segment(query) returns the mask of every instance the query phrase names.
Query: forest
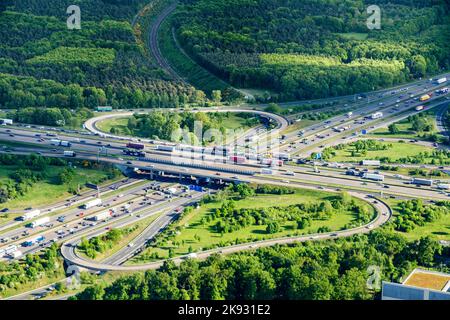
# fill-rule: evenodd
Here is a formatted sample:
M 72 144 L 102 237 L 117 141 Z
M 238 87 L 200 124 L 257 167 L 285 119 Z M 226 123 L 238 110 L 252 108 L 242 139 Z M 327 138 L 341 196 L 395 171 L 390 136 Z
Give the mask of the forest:
M 11 2 L 0 15 L 0 108 L 15 109 L 30 107 L 49 107 L 78 109 L 82 107 L 94 108 L 100 105 L 110 105 L 116 108 L 134 108 L 175 107 L 187 103 L 203 105 L 207 97 L 201 92 L 190 86 L 170 79 L 152 62 L 143 43 L 138 40 L 132 24 L 133 18 L 148 1 L 142 0 L 115 1 L 109 0 L 93 0 L 83 1 L 82 10 L 82 26 L 80 30 L 69 30 L 66 25 L 66 9 L 73 2 L 66 0 L 16 0 Z
M 376 282 L 373 289 L 368 288 L 367 283 L 369 266 L 376 266 L 380 268 L 382 281 L 398 281 L 416 266 L 431 267 L 439 265 L 443 256 L 448 255 L 448 248 L 444 248 L 436 241 L 428 236 L 412 242 L 407 242 L 402 236 L 387 230 L 378 230 L 366 235 L 361 235 L 346 239 L 313 243 L 300 243 L 292 245 L 276 246 L 226 256 L 214 255 L 203 261 L 188 259 L 177 266 L 172 262 L 167 262 L 159 269 L 122 277 L 107 286 L 97 285 L 91 286 L 70 299 L 75 300 L 214 300 L 232 299 L 241 300 L 270 299 L 345 300 L 366 300 L 376 298 L 379 293 Z
M 183 0 L 172 20 L 179 43 L 199 64 L 233 85 L 242 88 L 260 88 L 276 91 L 271 100 L 301 99 L 343 95 L 369 91 L 397 84 L 450 68 L 450 34 L 443 31 L 449 29 L 449 2 L 444 0 L 407 1 L 403 0 L 379 1 L 351 0 L 344 1 L 314 0 L 297 1 L 293 0 Z M 381 30 L 369 30 L 366 24 L 367 17 L 366 8 L 373 4 L 379 5 L 382 13 Z

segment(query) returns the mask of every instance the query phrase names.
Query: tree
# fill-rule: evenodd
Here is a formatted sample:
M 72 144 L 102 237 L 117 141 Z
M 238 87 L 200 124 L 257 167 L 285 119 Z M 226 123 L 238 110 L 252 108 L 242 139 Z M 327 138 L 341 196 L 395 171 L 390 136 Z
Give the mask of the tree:
M 391 134 L 398 134 L 399 132 L 399 130 L 396 124 L 392 124 L 388 126 L 388 129 Z
M 411 58 L 410 65 L 411 72 L 412 72 L 414 76 L 418 77 L 422 77 L 426 74 L 427 70 L 427 63 L 425 58 L 421 55 L 416 55 Z
M 266 228 L 266 232 L 270 234 L 272 234 L 276 233 L 280 231 L 280 226 L 278 222 L 274 221 L 273 221 L 269 223 L 268 224 Z
M 278 114 L 282 113 L 282 108 L 278 105 L 274 103 L 270 103 L 265 109 L 266 113 L 267 112 Z
M 212 98 L 215 103 L 220 103 L 222 99 L 222 94 L 220 90 L 213 90 L 212 93 Z

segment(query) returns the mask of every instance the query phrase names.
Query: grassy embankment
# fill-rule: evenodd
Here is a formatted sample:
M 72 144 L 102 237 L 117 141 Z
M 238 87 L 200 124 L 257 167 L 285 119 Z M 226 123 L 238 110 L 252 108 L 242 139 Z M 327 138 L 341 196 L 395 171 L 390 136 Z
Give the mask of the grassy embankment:
M 169 257 L 169 251 L 172 251 L 174 256 L 187 254 L 190 250 L 195 252 L 214 245 L 219 247 L 237 242 L 242 243 L 266 239 L 306 234 L 316 233 L 318 228 L 323 227 L 327 227 L 331 230 L 341 230 L 346 225 L 352 222 L 355 218 L 354 214 L 350 212 L 346 212 L 334 215 L 328 220 L 313 220 L 310 226 L 300 230 L 296 230 L 296 223 L 291 221 L 280 223 L 281 228 L 279 232 L 272 234 L 267 234 L 265 225 L 253 225 L 228 233 L 221 234 L 214 231 L 212 226 L 218 221 L 207 222 L 203 222 L 212 211 L 221 206 L 221 202 L 212 202 L 194 210 L 180 220 L 176 222 L 176 226 L 181 228 L 172 241 L 165 241 L 163 245 L 158 245 L 158 247 L 149 247 L 143 254 L 132 260 L 128 263 L 142 264 L 145 261 L 159 260 L 150 255 L 157 255 L 159 259 Z M 332 194 L 326 192 L 309 190 L 300 190 L 294 194 L 286 195 L 259 195 L 249 198 L 236 201 L 236 209 L 243 208 L 267 208 L 279 205 L 286 206 L 302 203 L 316 202 L 328 199 Z M 359 203 L 363 203 L 361 200 L 355 200 Z

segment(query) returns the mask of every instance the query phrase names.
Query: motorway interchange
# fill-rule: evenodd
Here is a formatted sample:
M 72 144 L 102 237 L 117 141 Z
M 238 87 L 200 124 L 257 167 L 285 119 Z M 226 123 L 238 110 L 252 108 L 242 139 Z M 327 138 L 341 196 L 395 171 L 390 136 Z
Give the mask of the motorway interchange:
M 419 97 L 426 93 L 432 93 L 446 86 L 427 79 L 392 89 L 355 96 L 352 101 L 342 100 L 342 104 L 353 112 L 331 118 L 324 123 L 314 125 L 297 130 L 288 130 L 296 122 L 277 115 L 241 107 L 218 109 L 223 112 L 253 112 L 276 123 L 276 128 L 261 135 L 255 128 L 244 133 L 236 141 L 239 147 L 234 150 L 228 145 L 218 151 L 211 147 L 212 152 L 205 152 L 205 148 L 192 148 L 185 146 L 180 150 L 174 143 L 113 135 L 99 131 L 95 123 L 109 118 L 129 116 L 135 111 L 108 114 L 91 119 L 85 123 L 83 131 L 58 131 L 53 128 L 25 125 L 1 126 L 0 139 L 21 144 L 1 149 L 1 153 L 27 154 L 34 153 L 50 157 L 66 157 L 70 155 L 78 159 L 107 162 L 118 165 L 123 171 L 142 173 L 151 180 L 127 179 L 94 191 L 69 199 L 64 203 L 52 204 L 47 208 L 40 208 L 40 217 L 49 216 L 48 221 L 34 228 L 28 227 L 29 221 L 8 221 L 0 226 L 0 252 L 4 259 L 21 258 L 5 252 L 15 247 L 22 255 L 37 252 L 55 242 L 62 244 L 61 252 L 67 262 L 93 271 L 128 270 L 145 270 L 159 267 L 161 262 L 130 266 L 123 263 L 144 249 L 145 245 L 181 213 L 184 207 L 194 204 L 204 196 L 225 183 L 250 183 L 279 185 L 336 192 L 346 190 L 353 196 L 371 203 L 379 214 L 368 224 L 354 229 L 313 235 L 268 240 L 195 253 L 189 257 L 204 258 L 213 253 L 225 254 L 281 243 L 300 241 L 311 241 L 369 232 L 387 222 L 393 213 L 388 205 L 381 200 L 383 195 L 399 198 L 421 198 L 430 201 L 449 198 L 447 193 L 432 186 L 418 186 L 408 183 L 408 178 L 387 174 L 383 182 L 366 180 L 344 174 L 348 168 L 360 166 L 353 164 L 331 166 L 323 161 L 313 161 L 298 165 L 286 163 L 282 166 L 271 166 L 262 159 L 272 158 L 284 162 L 307 158 L 314 152 L 319 153 L 323 148 L 364 138 L 365 134 L 431 108 L 447 109 L 449 102 L 446 94 L 440 95 L 435 94 L 426 102 L 419 101 Z M 156 217 L 142 233 L 131 243 L 103 261 L 95 262 L 79 255 L 75 249 L 81 238 L 91 238 L 105 233 L 112 228 L 121 228 L 152 217 Z M 138 157 L 123 153 L 131 143 L 143 146 L 142 154 Z M 99 206 L 87 209 L 80 206 L 98 197 L 103 200 Z M 195 190 L 188 189 L 187 184 L 201 184 L 209 187 Z M 107 210 L 111 215 L 106 219 L 96 219 L 96 215 Z M 194 110 L 194 112 L 217 112 L 215 108 Z M 384 115 L 377 119 L 370 118 L 377 111 Z M 173 258 L 177 263 L 189 256 Z M 432 168 L 446 170 L 449 168 L 428 166 Z M 55 140 L 66 142 L 56 146 Z M 259 147 L 264 139 L 264 150 Z M 256 135 L 258 139 L 246 139 Z M 46 240 L 37 241 L 40 236 Z M 425 108 L 417 111 L 422 104 Z

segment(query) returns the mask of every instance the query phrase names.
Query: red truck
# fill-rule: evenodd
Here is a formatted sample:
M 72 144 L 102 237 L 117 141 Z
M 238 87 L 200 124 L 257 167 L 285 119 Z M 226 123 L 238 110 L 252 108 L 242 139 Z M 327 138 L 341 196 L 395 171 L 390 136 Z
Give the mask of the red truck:
M 143 150 L 145 147 L 145 145 L 141 144 L 132 143 L 128 143 L 126 147 L 130 149 L 132 149 Z

